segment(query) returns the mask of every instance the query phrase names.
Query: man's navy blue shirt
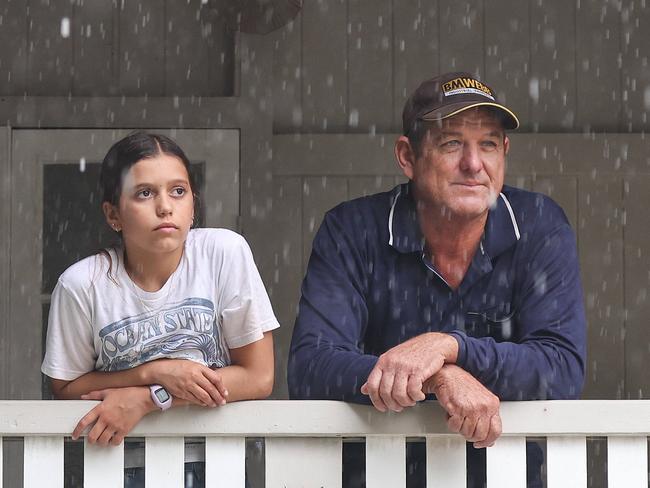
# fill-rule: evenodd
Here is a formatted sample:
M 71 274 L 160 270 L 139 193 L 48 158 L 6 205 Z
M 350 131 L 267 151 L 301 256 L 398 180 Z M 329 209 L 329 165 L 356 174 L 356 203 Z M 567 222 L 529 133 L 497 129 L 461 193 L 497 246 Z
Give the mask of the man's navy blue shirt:
M 546 196 L 505 186 L 489 212 L 483 236 L 464 279 L 456 290 L 451 289 L 423 254 L 424 240 L 420 230 L 410 184 L 406 183 L 386 192 L 343 203 L 328 212 L 314 240 L 291 344 L 288 373 L 290 396 L 297 399 L 333 399 L 365 403 L 370 400 L 359 392 L 380 354 L 414 336 L 433 331 L 449 333 L 459 342 L 458 364 L 503 400 L 561 399 L 578 397 L 583 385 L 585 365 L 585 318 L 575 238 L 562 209 Z

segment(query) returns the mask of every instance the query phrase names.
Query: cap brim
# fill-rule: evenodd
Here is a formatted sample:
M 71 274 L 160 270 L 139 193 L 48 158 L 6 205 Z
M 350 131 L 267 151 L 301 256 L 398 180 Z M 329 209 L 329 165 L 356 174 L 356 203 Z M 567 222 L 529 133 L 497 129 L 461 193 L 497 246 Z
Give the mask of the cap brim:
M 493 107 L 501 110 L 504 116 L 503 119 L 504 129 L 510 130 L 514 130 L 518 128 L 520 124 L 516 115 L 506 107 L 497 103 L 491 102 L 462 102 L 464 103 L 453 104 L 445 106 L 443 110 L 435 110 L 425 114 L 421 118 L 422 120 L 431 121 L 435 121 L 445 119 L 472 108 L 483 106 Z

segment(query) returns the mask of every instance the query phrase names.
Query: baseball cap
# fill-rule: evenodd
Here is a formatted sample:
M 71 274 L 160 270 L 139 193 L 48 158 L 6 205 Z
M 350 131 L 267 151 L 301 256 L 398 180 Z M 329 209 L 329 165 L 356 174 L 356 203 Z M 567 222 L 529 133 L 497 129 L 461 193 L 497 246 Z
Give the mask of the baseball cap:
M 419 86 L 411 95 L 405 104 L 402 117 L 403 121 L 403 132 L 406 136 L 417 120 L 438 121 L 450 117 L 468 109 L 481 106 L 494 107 L 502 117 L 504 129 L 510 130 L 519 128 L 519 120 L 512 111 L 498 102 L 492 89 L 472 75 L 465 72 L 450 72 L 422 82 Z

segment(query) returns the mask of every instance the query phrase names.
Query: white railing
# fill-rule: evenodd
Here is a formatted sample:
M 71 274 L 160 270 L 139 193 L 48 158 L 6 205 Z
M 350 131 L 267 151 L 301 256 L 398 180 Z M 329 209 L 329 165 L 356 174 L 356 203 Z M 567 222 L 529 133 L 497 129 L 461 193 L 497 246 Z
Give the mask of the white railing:
M 426 437 L 428 487 L 466 487 L 465 444 L 461 438 L 447 433 L 444 413 L 435 402 L 422 404 L 399 414 L 381 414 L 370 407 L 323 401 L 253 401 L 235 403 L 211 410 L 189 407 L 151 414 L 141 421 L 131 435 L 146 438 L 145 459 L 146 486 L 161 487 L 183 487 L 184 437 L 205 437 L 206 487 L 244 488 L 245 437 L 265 438 L 265 487 L 341 487 L 342 438 L 366 438 L 366 479 L 368 488 L 405 486 L 405 443 L 407 437 Z M 648 488 L 648 436 L 650 432 L 650 401 L 550 401 L 501 403 L 503 434 L 494 447 L 487 449 L 487 472 L 488 488 L 526 487 L 526 436 L 547 437 L 547 487 L 587 487 L 587 436 L 607 436 L 607 483 L 610 488 Z M 24 437 L 24 488 L 63 487 L 63 438 L 69 435 L 77 422 L 97 402 L 83 401 L 0 401 L 0 437 Z M 84 448 L 84 487 L 119 487 L 123 481 L 124 456 L 122 447 L 97 447 L 86 444 Z M 0 485 L 3 481 L 0 461 Z

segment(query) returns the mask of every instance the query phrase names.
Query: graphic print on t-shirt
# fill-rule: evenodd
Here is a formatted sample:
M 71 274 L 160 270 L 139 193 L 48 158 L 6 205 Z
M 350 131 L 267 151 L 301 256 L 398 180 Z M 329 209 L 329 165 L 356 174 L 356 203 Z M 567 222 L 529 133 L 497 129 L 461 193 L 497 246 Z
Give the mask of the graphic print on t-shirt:
M 162 309 L 150 311 L 131 317 L 124 318 L 101 329 L 99 335 L 101 345 L 102 371 L 114 371 L 132 368 L 151 360 L 167 356 L 174 357 L 183 357 L 183 352 L 188 351 L 187 358 L 200 354 L 205 364 L 214 367 L 222 367 L 228 365 L 228 353 L 220 336 L 220 331 L 216 324 L 213 301 L 202 298 L 189 298 L 179 302 L 170 304 Z

